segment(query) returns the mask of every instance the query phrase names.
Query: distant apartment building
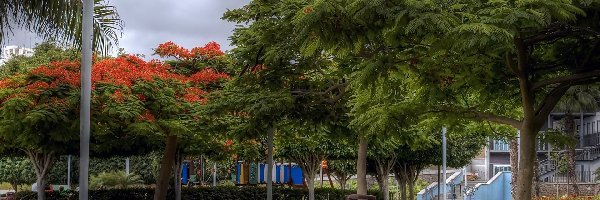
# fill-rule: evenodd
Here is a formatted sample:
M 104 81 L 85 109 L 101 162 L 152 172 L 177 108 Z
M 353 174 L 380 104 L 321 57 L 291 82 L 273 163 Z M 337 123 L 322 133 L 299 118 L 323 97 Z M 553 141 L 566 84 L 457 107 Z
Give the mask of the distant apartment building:
M 600 111 L 592 112 L 574 113 L 577 131 L 576 162 L 575 172 L 579 182 L 592 182 L 596 176 L 593 174 L 596 169 L 600 167 Z M 500 140 L 490 140 L 487 145 L 482 151 L 482 153 L 473 159 L 467 169 L 472 174 L 477 174 L 480 180 L 487 180 L 493 177 L 496 173 L 504 171 L 511 171 L 509 154 L 510 150 L 508 141 Z M 549 155 L 553 153 L 562 156 L 567 156 L 566 151 L 562 148 L 555 148 L 539 139 L 536 145 L 537 154 L 539 165 L 539 180 L 543 182 L 568 182 L 566 175 L 559 170 L 564 163 L 557 162 L 556 159 L 550 159 Z M 563 119 L 566 113 L 551 113 L 539 136 L 542 136 L 549 129 L 560 130 L 563 126 Z
M 22 55 L 27 56 L 31 56 L 34 54 L 34 50 L 30 48 L 28 48 L 17 46 L 12 45 L 10 46 L 4 46 L 0 55 L 0 65 L 2 65 L 7 61 L 13 57 L 16 56 Z

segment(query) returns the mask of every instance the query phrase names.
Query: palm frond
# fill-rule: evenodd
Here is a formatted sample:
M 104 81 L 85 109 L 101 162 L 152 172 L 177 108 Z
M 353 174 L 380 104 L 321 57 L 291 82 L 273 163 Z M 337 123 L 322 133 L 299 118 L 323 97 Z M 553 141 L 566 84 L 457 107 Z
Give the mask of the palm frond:
M 65 44 L 69 44 L 79 48 L 82 42 L 81 32 L 82 12 L 83 1 L 79 0 L 4 0 L 0 2 L 0 33 L 0 44 L 12 32 L 14 28 L 21 28 L 35 33 L 44 39 L 54 39 Z M 115 7 L 108 5 L 108 2 L 104 0 L 94 0 L 95 4 L 93 44 L 96 51 L 106 54 L 110 51 L 111 47 L 118 45 L 118 39 L 122 31 L 123 23 L 119 16 Z

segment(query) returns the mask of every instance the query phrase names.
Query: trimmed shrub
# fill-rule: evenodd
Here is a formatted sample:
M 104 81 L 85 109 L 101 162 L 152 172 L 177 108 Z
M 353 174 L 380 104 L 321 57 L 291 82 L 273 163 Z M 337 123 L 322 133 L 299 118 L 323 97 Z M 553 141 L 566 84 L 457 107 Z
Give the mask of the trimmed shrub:
M 266 187 L 245 187 L 225 186 L 223 187 L 211 187 L 183 188 L 182 193 L 182 199 L 189 200 L 208 200 L 212 199 L 227 200 L 247 200 L 266 199 Z M 113 200 L 117 199 L 138 200 L 148 200 L 152 199 L 154 190 L 149 188 L 136 188 L 134 189 L 121 189 L 99 190 L 90 190 L 89 195 L 91 200 Z M 304 189 L 279 188 L 275 187 L 273 193 L 274 200 L 299 200 L 308 199 L 308 191 Z M 328 188 L 317 188 L 315 191 L 315 199 L 320 200 L 342 200 L 347 195 L 355 193 L 355 191 L 349 190 L 344 190 Z M 74 200 L 78 199 L 77 192 L 73 191 L 68 191 L 61 193 L 47 193 L 47 200 Z M 36 193 L 32 192 L 20 192 L 16 194 L 16 200 L 33 200 L 37 198 Z M 174 199 L 174 192 L 170 190 L 167 199 Z M 378 191 L 369 191 L 370 194 L 376 196 L 380 199 Z

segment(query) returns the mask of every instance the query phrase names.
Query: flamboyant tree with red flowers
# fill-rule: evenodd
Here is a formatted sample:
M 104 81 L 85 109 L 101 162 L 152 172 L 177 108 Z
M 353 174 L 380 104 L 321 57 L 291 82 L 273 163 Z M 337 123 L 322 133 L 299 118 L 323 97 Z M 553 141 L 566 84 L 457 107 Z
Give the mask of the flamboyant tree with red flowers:
M 230 77 L 225 73 L 219 72 L 209 64 L 217 64 L 224 58 L 224 54 L 216 43 L 210 43 L 203 47 L 197 47 L 190 51 L 168 42 L 159 46 L 156 50 L 157 54 L 164 57 L 171 56 L 177 58 L 180 62 L 145 61 L 136 56 L 128 55 L 94 61 L 92 69 L 92 103 L 93 137 L 97 145 L 92 146 L 92 150 L 99 151 L 127 146 L 128 142 L 123 138 L 162 138 L 166 145 L 156 190 L 155 199 L 164 199 L 178 143 L 178 137 L 192 138 L 194 124 L 201 120 L 193 111 L 206 103 L 205 95 L 218 87 L 219 83 Z M 24 150 L 34 165 L 38 180 L 38 185 L 44 185 L 44 178 L 56 155 L 66 152 L 77 147 L 78 134 L 77 134 L 80 80 L 80 63 L 76 61 L 57 61 L 38 67 L 24 74 L 20 74 L 0 81 L 0 141 L 12 141 L 11 146 Z

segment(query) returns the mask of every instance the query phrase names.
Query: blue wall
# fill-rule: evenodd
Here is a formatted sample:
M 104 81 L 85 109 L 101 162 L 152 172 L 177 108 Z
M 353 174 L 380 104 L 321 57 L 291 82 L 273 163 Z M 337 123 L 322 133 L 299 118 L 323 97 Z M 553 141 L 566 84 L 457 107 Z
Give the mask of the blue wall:
M 510 189 L 511 191 L 511 172 L 499 172 L 499 174 L 496 174 L 488 183 L 479 185 L 476 189 L 471 197 L 471 200 L 510 200 L 511 198 Z

